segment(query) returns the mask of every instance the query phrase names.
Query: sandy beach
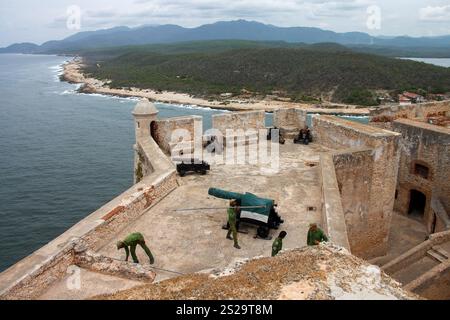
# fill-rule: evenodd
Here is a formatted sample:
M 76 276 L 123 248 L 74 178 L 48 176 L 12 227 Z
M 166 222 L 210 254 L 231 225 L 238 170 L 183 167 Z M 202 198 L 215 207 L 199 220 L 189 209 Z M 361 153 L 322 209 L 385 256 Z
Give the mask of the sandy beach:
M 63 65 L 64 73 L 63 71 L 62 80 L 72 83 L 83 84 L 82 93 L 92 93 L 110 95 L 125 97 L 138 97 L 147 98 L 151 101 L 173 104 L 194 105 L 207 108 L 234 111 L 245 111 L 262 110 L 269 112 L 282 108 L 300 108 L 323 113 L 336 113 L 361 116 L 368 115 L 369 111 L 367 108 L 356 108 L 353 106 L 344 106 L 341 108 L 329 108 L 319 107 L 309 104 L 305 104 L 279 101 L 250 99 L 246 100 L 240 99 L 232 99 L 221 101 L 210 101 L 203 99 L 194 97 L 187 94 L 165 91 L 159 92 L 149 89 L 140 89 L 136 88 L 124 89 L 118 89 L 110 88 L 106 82 L 97 79 L 86 77 L 82 72 L 82 58 L 77 58 Z

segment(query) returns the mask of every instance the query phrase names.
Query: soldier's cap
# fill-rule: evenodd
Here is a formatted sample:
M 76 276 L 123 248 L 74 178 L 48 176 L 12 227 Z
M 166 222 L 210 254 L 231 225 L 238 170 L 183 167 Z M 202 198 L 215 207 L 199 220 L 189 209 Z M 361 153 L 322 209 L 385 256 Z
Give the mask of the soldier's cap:
M 123 246 L 123 241 L 119 241 L 116 243 L 117 249 L 121 249 Z
M 312 223 L 311 222 L 310 227 L 317 227 L 317 223 Z

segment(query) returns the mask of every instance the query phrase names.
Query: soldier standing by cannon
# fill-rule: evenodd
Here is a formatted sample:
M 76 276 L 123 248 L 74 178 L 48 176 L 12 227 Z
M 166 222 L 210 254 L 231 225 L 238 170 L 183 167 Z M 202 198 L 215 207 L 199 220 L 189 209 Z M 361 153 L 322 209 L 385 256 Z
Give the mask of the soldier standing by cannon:
M 237 249 L 241 249 L 241 248 L 238 243 L 237 234 L 237 227 L 236 225 L 237 221 L 237 217 L 239 213 L 240 209 L 238 201 L 234 200 L 230 201 L 230 208 L 227 209 L 228 219 L 229 229 L 226 238 L 234 241 L 234 247 Z M 233 236 L 233 238 L 231 238 L 231 233 Z

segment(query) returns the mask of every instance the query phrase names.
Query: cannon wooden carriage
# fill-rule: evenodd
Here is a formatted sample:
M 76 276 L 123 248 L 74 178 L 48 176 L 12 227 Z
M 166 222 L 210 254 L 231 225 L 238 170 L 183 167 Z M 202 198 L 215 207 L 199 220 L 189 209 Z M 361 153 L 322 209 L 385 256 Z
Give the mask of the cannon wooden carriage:
M 210 169 L 210 165 L 206 162 L 204 161 L 200 161 L 193 158 L 188 158 L 186 159 L 178 159 L 176 167 L 178 172 L 181 177 L 185 176 L 187 172 L 193 172 L 198 173 L 205 176 Z

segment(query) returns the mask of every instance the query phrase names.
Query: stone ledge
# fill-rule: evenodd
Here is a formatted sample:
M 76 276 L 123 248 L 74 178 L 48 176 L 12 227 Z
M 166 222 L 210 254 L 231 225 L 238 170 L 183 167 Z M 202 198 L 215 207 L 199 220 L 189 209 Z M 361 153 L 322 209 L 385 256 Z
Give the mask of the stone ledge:
M 320 178 L 322 197 L 322 210 L 323 226 L 331 241 L 342 247 L 350 251 L 350 247 L 342 204 L 336 177 L 334 165 L 331 154 L 322 154 L 320 157 Z
M 170 170 L 162 173 L 156 172 L 146 177 L 140 182 L 87 217 L 48 244 L 0 274 L 0 299 L 8 299 L 8 297 L 33 298 L 52 283 L 64 275 L 67 268 L 72 263 L 73 257 L 72 252 L 74 239 L 85 239 L 92 247 L 93 243 L 90 239 L 103 239 L 111 236 L 118 230 L 113 226 L 121 219 L 129 220 L 142 213 L 151 206 L 158 202 L 177 187 L 175 170 Z M 154 193 L 168 181 L 169 185 L 161 195 Z M 40 276 L 47 279 L 41 281 Z M 62 265 L 57 269 L 55 265 Z M 43 274 L 50 270 L 48 275 Z

